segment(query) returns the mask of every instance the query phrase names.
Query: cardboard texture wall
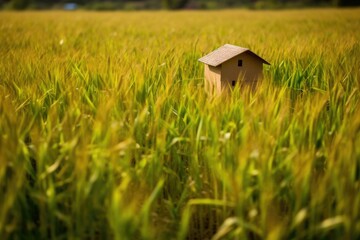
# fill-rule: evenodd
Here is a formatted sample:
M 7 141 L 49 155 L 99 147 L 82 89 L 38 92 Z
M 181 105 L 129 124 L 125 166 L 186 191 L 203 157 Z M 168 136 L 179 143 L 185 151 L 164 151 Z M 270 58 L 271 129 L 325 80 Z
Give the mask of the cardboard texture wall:
M 229 44 L 225 44 L 225 45 L 199 59 L 199 61 L 205 64 L 204 70 L 205 84 L 206 91 L 212 94 L 220 94 L 225 88 L 233 87 L 237 84 L 249 84 L 254 86 L 259 79 L 262 78 L 263 64 L 271 65 L 265 60 L 248 49 Z

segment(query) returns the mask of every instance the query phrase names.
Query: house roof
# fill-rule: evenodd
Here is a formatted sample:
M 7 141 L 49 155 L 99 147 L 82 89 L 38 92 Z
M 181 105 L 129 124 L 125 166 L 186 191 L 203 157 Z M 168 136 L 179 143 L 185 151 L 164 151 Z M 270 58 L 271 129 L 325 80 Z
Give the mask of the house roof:
M 229 44 L 225 44 L 225 45 L 206 55 L 199 59 L 198 58 L 199 61 L 211 66 L 216 67 L 230 59 L 234 57 L 243 53 L 248 52 L 253 55 L 255 56 L 264 63 L 270 65 L 268 62 L 248 49 L 249 48 L 244 48 Z

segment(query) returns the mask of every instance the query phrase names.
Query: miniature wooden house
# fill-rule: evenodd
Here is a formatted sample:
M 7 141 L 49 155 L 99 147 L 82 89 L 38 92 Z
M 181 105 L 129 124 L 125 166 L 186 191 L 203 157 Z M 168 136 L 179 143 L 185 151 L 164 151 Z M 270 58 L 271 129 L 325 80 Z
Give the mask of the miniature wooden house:
M 205 63 L 205 82 L 206 90 L 211 93 L 220 93 L 224 88 L 233 87 L 239 82 L 240 82 L 254 86 L 258 79 L 262 77 L 263 63 L 271 65 L 265 60 L 248 49 L 228 44 L 227 44 L 199 59 L 199 61 Z

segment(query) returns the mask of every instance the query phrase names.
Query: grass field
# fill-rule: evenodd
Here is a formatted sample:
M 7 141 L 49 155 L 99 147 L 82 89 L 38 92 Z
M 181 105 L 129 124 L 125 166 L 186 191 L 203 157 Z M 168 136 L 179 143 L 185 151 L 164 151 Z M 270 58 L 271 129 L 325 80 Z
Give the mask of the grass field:
M 0 12 L 0 239 L 360 239 L 360 233 L 360 41 L 360 9 L 309 9 L 311 10 L 255 11 L 240 10 L 173 12 L 43 12 Z M 203 65 L 196 59 L 226 43 L 248 47 L 272 64 L 264 70 L 264 79 L 254 92 L 237 88 L 230 94 L 212 98 L 204 92 Z

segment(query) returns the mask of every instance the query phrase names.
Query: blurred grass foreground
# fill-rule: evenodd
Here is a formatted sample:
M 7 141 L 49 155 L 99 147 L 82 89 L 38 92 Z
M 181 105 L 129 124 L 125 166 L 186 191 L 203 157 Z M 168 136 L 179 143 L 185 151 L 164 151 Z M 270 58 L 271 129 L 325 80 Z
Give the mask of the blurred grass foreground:
M 310 9 L 306 10 L 263 11 L 238 10 L 175 12 L 65 12 L 0 12 L 0 239 L 360 239 L 360 108 L 359 103 L 360 71 L 360 9 Z M 204 92 L 203 65 L 196 59 L 226 43 L 248 47 L 273 64 L 265 69 L 263 80 L 254 92 L 237 87 L 228 95 L 212 98 Z

